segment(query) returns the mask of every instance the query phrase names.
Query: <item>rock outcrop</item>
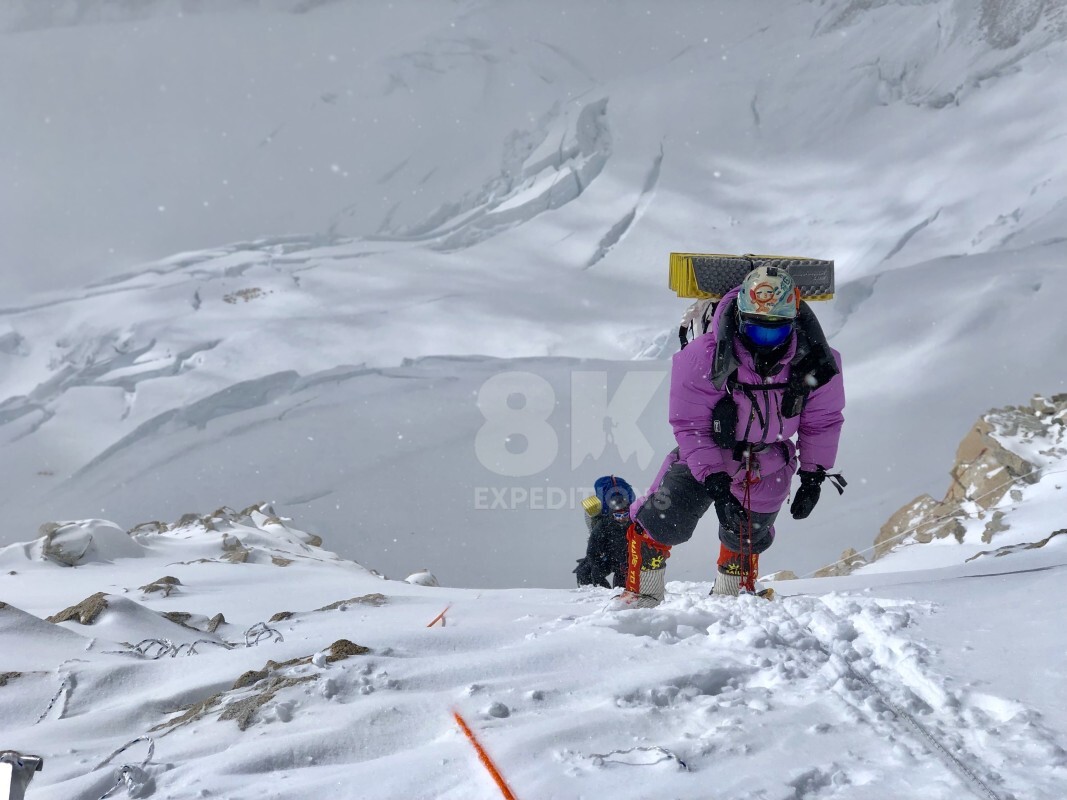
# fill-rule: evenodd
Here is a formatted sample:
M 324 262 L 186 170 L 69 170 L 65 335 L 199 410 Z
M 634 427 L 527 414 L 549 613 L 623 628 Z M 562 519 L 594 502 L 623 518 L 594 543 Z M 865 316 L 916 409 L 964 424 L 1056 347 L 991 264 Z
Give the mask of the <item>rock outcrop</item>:
M 1067 457 L 1067 393 L 1048 398 L 1036 395 L 1028 405 L 993 410 L 982 416 L 972 427 L 958 447 L 946 494 L 940 501 L 928 494 L 920 495 L 895 512 L 881 528 L 875 540 L 872 561 L 881 558 L 902 544 L 925 543 L 950 537 L 962 543 L 966 530 L 963 520 L 977 518 L 986 522 L 981 541 L 988 543 L 1011 526 L 1004 511 L 997 507 L 1007 498 L 1021 500 L 1023 486 L 1037 483 L 1044 468 L 1054 462 Z M 843 553 L 840 560 L 817 571 L 816 576 L 844 575 L 868 562 L 851 548 Z
M 855 569 L 867 563 L 868 563 L 865 557 L 853 548 L 846 548 L 843 552 L 839 560 L 816 571 L 813 575 L 815 577 L 832 577 L 850 574 Z

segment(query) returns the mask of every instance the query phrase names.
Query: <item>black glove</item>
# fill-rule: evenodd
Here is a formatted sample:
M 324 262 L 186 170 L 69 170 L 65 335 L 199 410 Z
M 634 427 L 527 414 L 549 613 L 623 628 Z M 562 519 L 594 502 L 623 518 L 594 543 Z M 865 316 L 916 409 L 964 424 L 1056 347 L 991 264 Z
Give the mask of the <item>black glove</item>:
M 717 502 L 730 496 L 730 488 L 732 481 L 731 476 L 725 472 L 713 472 L 705 478 L 703 484 L 705 488 L 712 500 Z
M 603 571 L 601 567 L 588 558 L 583 558 L 578 560 L 578 565 L 573 571 L 577 578 L 577 582 L 579 586 L 588 585 L 594 585 L 601 586 L 605 588 L 611 588 L 606 579 L 608 571 Z
M 743 507 L 730 490 L 732 479 L 727 472 L 715 472 L 707 476 L 704 481 L 704 486 L 714 503 L 717 517 L 723 527 L 732 530 L 736 528 L 737 521 L 741 519 L 744 513 Z
M 807 518 L 815 507 L 821 495 L 821 485 L 826 477 L 826 471 L 821 467 L 815 471 L 800 470 L 798 474 L 801 480 L 801 484 L 790 507 L 791 516 L 798 520 Z

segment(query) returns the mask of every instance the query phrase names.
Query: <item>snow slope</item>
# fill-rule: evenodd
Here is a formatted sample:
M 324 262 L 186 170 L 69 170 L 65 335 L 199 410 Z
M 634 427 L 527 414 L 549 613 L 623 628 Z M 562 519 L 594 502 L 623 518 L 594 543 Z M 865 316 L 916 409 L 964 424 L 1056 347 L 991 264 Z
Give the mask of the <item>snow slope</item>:
M 200 508 L 272 499 L 354 558 L 369 552 L 387 574 L 403 574 L 431 550 L 446 584 L 567 586 L 583 533 L 571 496 L 607 471 L 647 484 L 671 443 L 661 386 L 628 402 L 643 435 L 618 449 L 605 436 L 573 457 L 574 410 L 596 406 L 572 383 L 588 358 L 610 397 L 627 372 L 665 371 L 666 363 L 628 360 L 668 355 L 682 303 L 662 288 L 670 249 L 799 252 L 838 259 L 839 297 L 819 311 L 848 368 L 849 410 L 840 465 L 853 484 L 843 499 L 828 498 L 806 525 L 787 521 L 766 566 L 806 572 L 869 540 L 891 511 L 941 480 L 956 443 L 978 413 L 1029 394 L 1062 391 L 1064 215 L 1063 104 L 1063 3 L 748 3 L 422 4 L 185 2 L 153 3 L 15 3 L 4 8 L 0 71 L 1 125 L 0 266 L 6 293 L 0 312 L 1 543 L 28 539 L 44 521 L 107 515 L 127 526 Z M 552 389 L 557 458 L 531 475 L 500 475 L 475 449 L 486 420 L 476 401 L 493 375 L 517 370 L 539 376 L 519 388 Z M 672 576 L 705 579 L 715 536 L 710 526 L 672 557 Z M 478 508 L 478 499 L 542 488 L 564 492 L 561 508 Z
M 454 709 L 469 723 L 517 797 L 826 798 L 985 797 L 1053 800 L 1067 789 L 1067 718 L 1062 690 L 1065 536 L 1038 550 L 960 566 L 780 583 L 781 600 L 709 598 L 710 583 L 670 582 L 667 602 L 657 610 L 606 611 L 607 589 L 482 590 L 428 587 L 384 579 L 317 546 L 312 538 L 264 509 L 243 513 L 221 511 L 170 528 L 134 531 L 139 558 L 113 558 L 105 547 L 74 569 L 28 557 L 22 544 L 0 550 L 0 713 L 5 721 L 4 745 L 46 756 L 45 768 L 30 788 L 34 800 L 97 798 L 116 786 L 117 797 L 338 798 L 488 798 L 501 796 L 451 716 Z M 98 592 L 108 604 L 91 623 L 42 620 Z M 1027 502 L 1047 525 L 1052 489 Z
M 152 274 L 111 285 L 94 296 L 8 315 L 33 348 L 9 360 L 16 368 L 7 385 L 18 387 L 0 410 L 6 457 L 0 464 L 6 541 L 29 538 L 43 521 L 91 516 L 113 517 L 127 527 L 151 519 L 175 520 L 187 509 L 273 500 L 285 514 L 299 513 L 349 558 L 369 551 L 386 575 L 406 574 L 430 554 L 444 583 L 467 586 L 568 585 L 570 565 L 585 547 L 578 503 L 598 475 L 613 471 L 646 484 L 672 443 L 666 420 L 667 362 L 544 358 L 437 357 L 396 365 L 411 350 L 544 352 L 536 336 L 567 339 L 577 356 L 594 333 L 575 292 L 553 326 L 509 321 L 489 283 L 451 302 L 465 307 L 461 326 L 441 303 L 382 314 L 396 285 L 361 272 L 353 275 L 335 265 L 337 247 L 313 255 L 264 255 L 262 250 L 184 258 L 162 276 Z M 1035 248 L 1009 273 L 1002 257 L 981 256 L 892 271 L 879 278 L 876 298 L 834 338 L 847 357 L 849 406 L 840 464 L 852 484 L 842 499 L 829 493 L 809 523 L 787 521 L 765 567 L 806 572 L 834 560 L 845 546 L 864 549 L 890 513 L 922 491 L 942 485 L 956 444 L 987 402 L 1004 405 L 1043 385 L 1053 394 L 1064 379 L 1047 368 L 1060 359 L 1056 320 L 1032 312 L 1031 303 L 1050 304 L 1067 289 L 1067 274 L 1054 266 L 1064 247 Z M 478 441 L 504 401 L 486 387 L 515 373 L 514 389 L 551 398 L 548 429 L 536 428 L 540 447 L 554 447 L 532 475 L 502 474 Z M 679 579 L 704 580 L 714 549 L 714 525 L 708 520 L 692 545 L 676 549 L 670 568 Z M 613 397 L 630 380 L 618 418 L 634 420 L 636 434 L 609 441 L 594 401 Z M 425 340 L 396 333 L 414 314 L 435 334 Z M 384 359 L 395 366 L 360 366 L 360 346 L 371 341 Z M 603 322 L 604 339 L 624 336 L 626 323 Z M 961 282 L 971 286 L 967 303 L 955 303 Z

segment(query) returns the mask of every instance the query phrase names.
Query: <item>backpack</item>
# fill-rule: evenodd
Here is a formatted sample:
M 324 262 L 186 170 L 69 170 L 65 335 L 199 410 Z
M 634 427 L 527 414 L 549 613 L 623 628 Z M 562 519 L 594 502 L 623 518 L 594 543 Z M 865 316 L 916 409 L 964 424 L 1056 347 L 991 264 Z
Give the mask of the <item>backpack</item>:
M 710 331 L 711 322 L 718 300 L 714 298 L 697 299 L 687 310 L 682 318 L 679 329 L 680 349 L 684 349 L 694 339 Z
M 613 475 L 607 475 L 597 479 L 594 484 L 594 495 L 583 500 L 582 505 L 586 513 L 586 523 L 591 523 L 592 519 L 599 516 L 607 506 L 608 497 L 620 494 L 626 498 L 628 504 L 632 504 L 636 498 L 636 494 L 630 484 L 623 479 Z
M 681 348 L 709 330 L 713 313 L 717 304 L 726 293 L 740 284 L 749 272 L 759 266 L 776 266 L 789 272 L 805 301 L 831 299 L 834 295 L 834 261 L 791 256 L 746 254 L 740 255 L 686 253 L 671 252 L 669 259 L 669 286 L 678 296 L 696 300 L 683 315 L 678 332 Z
M 594 484 L 594 490 L 598 499 L 600 500 L 602 507 L 607 505 L 607 500 L 610 495 L 622 494 L 626 497 L 628 502 L 632 503 L 636 497 L 634 490 L 628 482 L 613 475 L 608 475 L 597 479 Z

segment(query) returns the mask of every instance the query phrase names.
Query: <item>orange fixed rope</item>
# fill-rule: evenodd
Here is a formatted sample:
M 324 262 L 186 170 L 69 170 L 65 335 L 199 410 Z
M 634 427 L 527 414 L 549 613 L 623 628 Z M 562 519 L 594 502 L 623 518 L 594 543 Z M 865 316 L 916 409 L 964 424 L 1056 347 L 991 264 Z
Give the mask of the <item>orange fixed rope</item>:
M 500 790 L 505 800 L 517 800 L 504 779 L 470 728 L 457 710 L 453 710 L 453 715 L 456 721 L 475 749 L 481 761 L 490 774 Z

